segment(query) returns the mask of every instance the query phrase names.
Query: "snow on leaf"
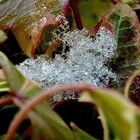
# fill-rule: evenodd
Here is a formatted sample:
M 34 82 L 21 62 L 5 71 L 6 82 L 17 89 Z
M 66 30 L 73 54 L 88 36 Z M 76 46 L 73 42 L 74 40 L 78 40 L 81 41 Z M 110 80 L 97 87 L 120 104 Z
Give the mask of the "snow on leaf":
M 53 54 L 61 48 L 62 44 L 62 40 L 61 38 L 63 35 L 64 34 L 70 30 L 69 24 L 67 20 L 65 20 L 67 19 L 63 17 L 63 21 L 59 26 L 54 29 L 48 30 L 49 29 L 45 30 L 43 39 L 40 46 L 41 46 L 40 49 L 40 51 L 45 52 L 48 58 L 53 58 Z
M 37 49 L 41 43 L 43 32 L 45 28 L 50 28 L 56 26 L 61 23 L 61 19 L 57 16 L 61 15 L 61 11 L 65 0 L 42 0 L 44 1 L 38 0 L 13 0 L 15 1 L 9 0 L 7 0 L 0 3 L 0 28 L 2 29 L 11 28 L 15 36 L 21 47 L 26 54 L 31 57 L 34 57 Z
M 113 78 L 113 81 L 116 77 L 115 73 L 107 66 L 107 63 L 111 61 L 111 60 L 114 55 L 116 48 L 116 43 L 115 38 L 112 32 L 109 31 L 105 28 L 100 28 L 95 37 L 93 37 L 87 36 L 87 32 L 85 29 L 81 30 L 73 30 L 75 31 L 65 33 L 61 39 L 62 39 L 63 44 L 63 48 L 69 46 L 69 50 L 66 54 L 64 51 L 61 55 L 57 54 L 53 60 L 48 60 L 44 56 L 40 56 L 36 59 L 35 60 L 31 59 L 26 59 L 24 62 L 17 66 L 18 69 L 27 77 L 38 82 L 45 88 L 54 86 L 67 83 L 76 83 L 85 82 L 91 85 L 93 85 L 97 87 L 106 87 Z M 71 96 L 73 99 L 73 94 L 69 94 L 69 98 Z M 62 57 L 65 55 L 65 58 Z

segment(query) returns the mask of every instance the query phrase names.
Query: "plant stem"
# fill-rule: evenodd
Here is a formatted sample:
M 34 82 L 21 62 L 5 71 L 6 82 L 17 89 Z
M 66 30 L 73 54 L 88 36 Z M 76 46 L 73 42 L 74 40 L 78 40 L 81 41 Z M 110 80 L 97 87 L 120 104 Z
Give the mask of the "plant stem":
M 94 90 L 91 86 L 84 84 L 71 84 L 69 85 L 62 85 L 57 87 L 53 87 L 46 90 L 35 96 L 28 101 L 20 110 L 16 115 L 14 119 L 11 123 L 7 133 L 6 136 L 5 140 L 12 140 L 14 138 L 16 131 L 18 127 L 21 123 L 26 117 L 29 112 L 38 104 L 42 102 L 43 100 L 48 99 L 53 96 L 57 94 L 62 94 L 63 92 L 70 91 L 78 92 L 81 91 L 81 92 L 84 91 L 88 91 L 90 92 Z
M 9 105 L 13 103 L 12 98 L 11 96 L 6 96 L 8 97 L 4 97 L 0 99 L 0 107 L 7 105 Z
M 78 6 L 78 0 L 70 0 L 69 4 L 73 11 L 75 21 L 78 29 L 81 30 L 83 29 L 83 26 L 81 18 L 80 13 Z
M 124 94 L 125 98 L 129 98 L 129 90 L 131 85 L 133 81 L 140 73 L 140 69 L 137 70 L 130 76 L 125 85 L 124 92 Z

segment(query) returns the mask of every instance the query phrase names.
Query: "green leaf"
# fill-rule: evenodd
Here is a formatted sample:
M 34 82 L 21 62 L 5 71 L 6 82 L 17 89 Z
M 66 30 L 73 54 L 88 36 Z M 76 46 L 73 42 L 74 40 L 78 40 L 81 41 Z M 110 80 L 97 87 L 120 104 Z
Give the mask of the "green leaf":
M 130 7 L 126 4 L 117 4 L 112 10 L 106 17 L 106 19 L 112 28 L 112 29 L 115 34 L 115 36 L 117 44 L 117 49 L 116 54 L 114 57 L 113 64 L 116 69 L 120 71 L 124 70 L 128 70 L 132 68 L 132 67 L 135 68 L 139 66 L 140 66 L 139 58 L 140 54 L 138 50 L 139 50 L 140 46 L 140 39 L 139 35 L 140 31 L 140 26 L 139 21 L 137 17 L 135 12 L 133 11 L 131 7 Z
M 30 115 L 30 117 L 34 125 L 36 131 L 34 131 L 41 135 L 41 137 L 46 138 L 44 139 L 55 140 L 72 140 L 73 138 L 73 136 L 71 130 L 69 128 L 60 117 L 61 116 L 59 116 L 47 106 L 46 107 L 43 105 L 38 105 L 34 110 L 34 114 L 36 115 Z M 36 136 L 36 134 L 33 135 Z
M 71 127 L 72 127 L 75 140 L 96 140 L 98 139 L 94 138 L 87 133 L 82 130 L 73 123 L 71 123 Z
M 16 93 L 20 92 L 20 93 L 25 95 L 26 96 L 30 96 L 31 94 L 31 90 L 33 91 L 32 93 L 39 93 L 37 92 L 41 91 L 41 87 L 36 83 L 30 80 L 27 80 L 15 67 L 1 51 L 0 54 L 0 65 L 2 68 L 5 74 L 6 78 L 7 81 L 10 87 L 11 91 Z M 37 89 L 39 90 L 34 91 L 34 88 Z M 30 95 L 27 95 L 25 94 L 30 93 Z
M 9 84 L 5 81 L 1 82 L 0 83 L 0 92 L 3 92 L 10 91 L 10 89 Z
M 109 135 L 110 139 L 127 140 L 136 140 L 138 135 L 137 133 L 138 129 L 136 116 L 137 112 L 138 111 L 139 113 L 139 110 L 137 110 L 133 104 L 127 100 L 122 96 L 114 91 L 109 90 L 105 89 L 94 89 L 93 91 L 87 94 L 86 92 L 81 99 L 83 101 L 90 101 L 95 102 L 100 111 L 103 113 L 103 118 L 105 118 L 106 124 L 106 128 L 108 128 Z M 102 120 L 102 114 L 100 114 L 101 116 L 101 122 Z
M 116 51 L 114 56 L 112 60 L 108 65 L 115 71 L 117 75 L 117 79 L 113 86 L 120 90 L 121 92 L 124 90 L 124 86 L 128 76 L 130 74 L 136 69 L 140 66 L 140 34 L 140 26 L 138 18 L 135 12 L 130 6 L 126 4 L 118 3 L 104 18 L 103 22 L 105 22 L 109 29 L 114 33 L 116 41 Z
M 20 136 L 18 135 L 16 135 L 14 140 L 22 140 Z M 1 135 L 3 136 L 0 136 L 0 140 L 4 140 L 5 135 Z
M 4 140 L 5 135 L 1 135 L 3 136 L 0 136 L 0 140 Z
M 17 134 L 14 139 L 15 140 L 24 140 Z M 4 134 L 3 136 L 0 136 L 0 140 L 4 140 L 4 136 L 5 138 Z
M 13 0 L 7 0 L 0 3 L 0 28 L 2 29 L 11 28 L 19 44 L 23 50 L 27 55 L 31 57 L 35 57 L 35 54 L 41 42 L 43 34 L 44 29 L 49 28 L 56 26 L 61 22 L 59 17 L 60 17 L 65 0 Z
M 26 80 L 25 78 L 14 66 L 2 52 L 0 52 L 0 65 L 2 68 L 4 72 L 10 86 L 12 91 L 18 92 L 21 88 L 23 84 L 24 84 Z
M 138 140 L 140 139 L 140 112 L 138 111 L 137 115 L 136 118 L 137 116 L 137 120 L 138 132 L 138 136 L 137 134 Z
M 22 140 L 22 138 L 17 134 L 14 140 Z
M 7 39 L 7 35 L 1 30 L 0 31 L 0 43 L 2 43 Z
M 96 26 L 96 24 L 100 18 L 106 11 L 112 7 L 112 4 L 110 0 L 93 0 L 95 1 L 91 0 L 79 0 L 79 6 L 80 12 L 84 26 L 84 27 L 89 28 L 93 27 L 95 24 Z

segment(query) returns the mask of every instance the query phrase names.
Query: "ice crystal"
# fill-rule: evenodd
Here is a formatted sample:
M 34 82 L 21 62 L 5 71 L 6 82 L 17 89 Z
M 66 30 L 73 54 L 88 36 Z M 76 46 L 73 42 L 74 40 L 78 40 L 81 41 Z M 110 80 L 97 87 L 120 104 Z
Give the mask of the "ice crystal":
M 34 80 L 38 82 L 45 88 L 55 86 L 62 84 L 71 83 L 77 83 L 84 82 L 97 87 L 107 87 L 111 79 L 115 80 L 116 76 L 116 75 L 112 70 L 112 69 L 108 67 L 107 63 L 111 61 L 114 55 L 116 48 L 116 41 L 114 35 L 104 27 L 101 27 L 99 31 L 97 33 L 95 37 L 93 37 L 87 36 L 87 32 L 85 29 L 81 30 L 77 30 L 70 32 L 64 33 L 61 39 L 63 42 L 63 48 L 65 48 L 65 46 L 69 46 L 70 48 L 71 49 L 67 52 L 67 56 L 65 60 L 62 56 L 63 55 L 56 55 L 54 59 L 55 60 L 48 60 L 47 61 L 46 56 L 42 55 L 43 56 L 38 56 L 36 60 L 30 59 L 26 59 L 24 62 L 17 66 L 18 69 L 28 78 Z M 69 95 L 67 98 L 70 96 L 72 97 L 70 98 L 74 98 L 74 94 Z M 57 97 L 57 101 L 59 97 L 61 98 L 61 95 Z
M 45 44 L 51 46 L 52 45 L 58 40 L 64 41 L 62 40 L 64 39 L 62 39 L 64 34 L 70 30 L 69 24 L 65 17 L 60 15 L 59 14 L 56 18 L 56 22 L 57 21 L 61 19 L 62 21 L 62 22 L 52 33 L 51 31 L 52 35 L 52 39 L 54 40 L 49 41 L 48 44 Z

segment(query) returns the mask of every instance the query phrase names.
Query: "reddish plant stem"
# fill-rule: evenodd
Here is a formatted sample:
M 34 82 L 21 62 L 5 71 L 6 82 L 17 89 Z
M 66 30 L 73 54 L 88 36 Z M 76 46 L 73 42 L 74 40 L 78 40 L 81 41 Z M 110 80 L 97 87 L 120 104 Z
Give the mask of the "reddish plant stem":
M 75 18 L 76 25 L 79 30 L 82 30 L 83 28 L 83 26 L 80 13 L 78 6 L 78 0 L 70 0 L 69 4 L 72 9 L 74 16 L 74 20 Z
M 0 107 L 7 105 L 9 105 L 13 103 L 12 96 L 6 96 L 8 97 L 4 97 L 0 99 Z
M 66 17 L 70 9 L 69 2 L 69 0 L 65 0 L 62 10 L 62 12 L 64 15 Z
M 94 90 L 93 88 L 88 85 L 84 84 L 72 84 L 70 85 L 62 85 L 57 87 L 53 87 L 46 90 L 30 99 L 25 105 L 26 106 L 23 106 L 17 114 L 14 119 L 11 123 L 6 136 L 5 140 L 12 140 L 14 137 L 17 129 L 21 123 L 26 117 L 29 112 L 38 104 L 42 102 L 43 100 L 48 99 L 53 96 L 57 94 L 62 94 L 63 92 L 70 91 L 78 92 L 81 91 L 81 92 L 84 91 L 88 91 L 90 92 Z

